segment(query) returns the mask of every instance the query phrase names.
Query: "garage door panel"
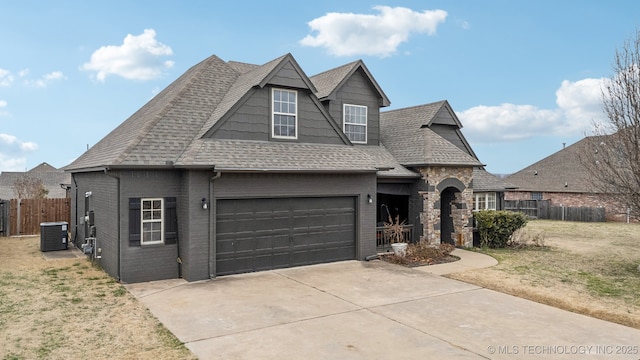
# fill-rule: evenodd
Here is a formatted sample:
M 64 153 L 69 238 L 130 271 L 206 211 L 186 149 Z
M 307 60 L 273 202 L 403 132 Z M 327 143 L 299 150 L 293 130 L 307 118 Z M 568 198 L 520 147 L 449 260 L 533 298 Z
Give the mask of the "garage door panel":
M 280 198 L 220 200 L 216 203 L 216 273 L 220 275 L 255 271 L 350 259 L 355 259 L 355 197 L 330 197 L 328 198 Z

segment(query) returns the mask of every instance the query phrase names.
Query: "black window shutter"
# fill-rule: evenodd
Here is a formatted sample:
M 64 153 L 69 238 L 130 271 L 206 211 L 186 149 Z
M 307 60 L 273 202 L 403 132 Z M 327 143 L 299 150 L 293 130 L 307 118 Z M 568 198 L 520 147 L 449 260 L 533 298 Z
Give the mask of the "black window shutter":
M 176 244 L 178 239 L 178 233 L 177 210 L 176 197 L 168 197 L 164 199 L 165 203 L 165 232 L 164 236 L 165 244 Z
M 141 198 L 129 198 L 129 246 L 141 246 Z

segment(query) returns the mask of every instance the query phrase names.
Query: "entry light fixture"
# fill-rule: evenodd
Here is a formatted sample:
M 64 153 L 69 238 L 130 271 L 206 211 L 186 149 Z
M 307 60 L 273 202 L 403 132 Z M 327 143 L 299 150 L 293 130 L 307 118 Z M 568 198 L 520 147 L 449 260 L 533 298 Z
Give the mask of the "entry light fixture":
M 201 202 L 202 206 L 202 209 L 206 210 L 208 209 L 208 205 L 206 201 L 206 198 L 202 198 Z
M 373 202 L 373 200 L 370 194 L 367 194 L 367 202 L 370 204 L 374 203 Z

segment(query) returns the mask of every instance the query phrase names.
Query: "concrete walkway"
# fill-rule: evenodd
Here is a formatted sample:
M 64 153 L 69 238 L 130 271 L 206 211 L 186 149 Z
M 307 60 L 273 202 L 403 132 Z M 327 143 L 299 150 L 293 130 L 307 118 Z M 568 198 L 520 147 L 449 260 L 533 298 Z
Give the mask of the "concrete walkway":
M 497 260 L 490 256 L 476 252 L 460 249 L 455 249 L 451 254 L 460 258 L 460 260 L 454 262 L 420 267 L 415 267 L 418 270 L 437 275 L 442 275 L 476 269 L 490 267 L 498 264 Z
M 200 359 L 513 359 L 639 359 L 640 331 L 635 329 L 576 314 L 428 273 L 425 268 L 411 269 L 381 261 L 345 261 L 341 262 L 222 277 L 216 279 L 190 283 L 180 280 L 173 280 L 125 285 L 148 309 Z M 465 251 L 455 253 L 463 259 L 447 271 L 456 271 L 476 261 L 479 266 L 490 262 L 480 254 Z M 449 264 L 430 266 L 432 270 Z

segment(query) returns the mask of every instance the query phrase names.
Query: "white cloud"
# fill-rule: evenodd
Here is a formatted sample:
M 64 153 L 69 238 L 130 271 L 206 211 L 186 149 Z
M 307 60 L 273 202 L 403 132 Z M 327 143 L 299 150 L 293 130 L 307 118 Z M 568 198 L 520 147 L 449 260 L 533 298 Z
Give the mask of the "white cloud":
M 0 87 L 5 86 L 3 87 L 7 87 L 10 86 L 13 82 L 14 78 L 10 71 L 0 68 Z
M 404 7 L 376 6 L 372 9 L 379 11 L 377 15 L 345 13 L 330 13 L 312 20 L 308 24 L 312 31 L 317 32 L 316 36 L 308 35 L 300 41 L 301 45 L 315 47 L 324 47 L 332 54 L 338 56 L 367 55 L 386 57 L 395 53 L 400 44 L 408 41 L 409 36 L 413 33 L 425 33 L 429 35 L 435 34 L 437 26 L 446 20 L 447 12 L 442 10 L 426 10 L 420 13 Z
M 0 171 L 25 171 L 26 167 L 26 157 L 16 157 L 4 154 L 0 152 Z
M 38 146 L 35 142 L 23 142 L 15 136 L 10 134 L 0 133 L 0 171 L 24 171 L 26 162 L 26 154 L 37 150 Z
M 36 80 L 30 80 L 28 79 L 24 81 L 25 85 L 37 87 L 42 88 L 47 87 L 51 82 L 59 80 L 66 80 L 67 78 L 61 71 L 55 71 L 50 73 L 46 74 L 41 78 Z M 26 76 L 28 72 L 24 74 L 24 69 L 21 73 L 21 77 Z
M 3 144 L 11 145 L 17 142 L 17 137 L 15 137 L 15 136 L 2 133 L 0 133 L 0 142 L 5 143 Z
M 464 126 L 466 136 L 473 142 L 481 143 L 519 140 L 541 135 L 572 136 L 580 136 L 588 132 L 594 122 L 603 119 L 604 115 L 601 109 L 601 89 L 604 79 L 585 79 L 574 82 L 564 80 L 556 93 L 556 100 L 557 108 L 551 109 L 543 109 L 530 105 L 518 105 L 506 103 L 498 106 L 477 106 L 461 112 L 457 114 Z
M 38 144 L 31 142 L 24 142 L 18 139 L 16 136 L 2 133 L 0 133 L 0 143 L 10 146 L 16 146 L 19 150 L 24 151 L 34 151 L 38 149 Z
M 36 143 L 32 142 L 24 142 L 20 143 L 20 149 L 23 151 L 32 152 L 37 150 L 38 149 L 38 145 Z
M 0 108 L 3 108 L 7 106 L 8 105 L 7 101 L 3 100 L 0 100 Z
M 89 62 L 82 65 L 81 70 L 96 71 L 96 78 L 100 81 L 104 81 L 109 74 L 117 75 L 126 79 L 139 80 L 148 80 L 159 77 L 167 69 L 173 67 L 173 61 L 162 60 L 162 57 L 169 56 L 174 53 L 170 47 L 159 42 L 155 39 L 156 33 L 153 29 L 145 29 L 143 33 L 137 36 L 129 34 L 125 37 L 122 45 L 118 46 L 110 45 L 101 47 L 92 54 Z
M 4 116 L 8 116 L 10 114 L 5 110 L 4 110 L 8 105 L 7 101 L 5 100 L 1 100 L 0 98 L 0 117 Z

